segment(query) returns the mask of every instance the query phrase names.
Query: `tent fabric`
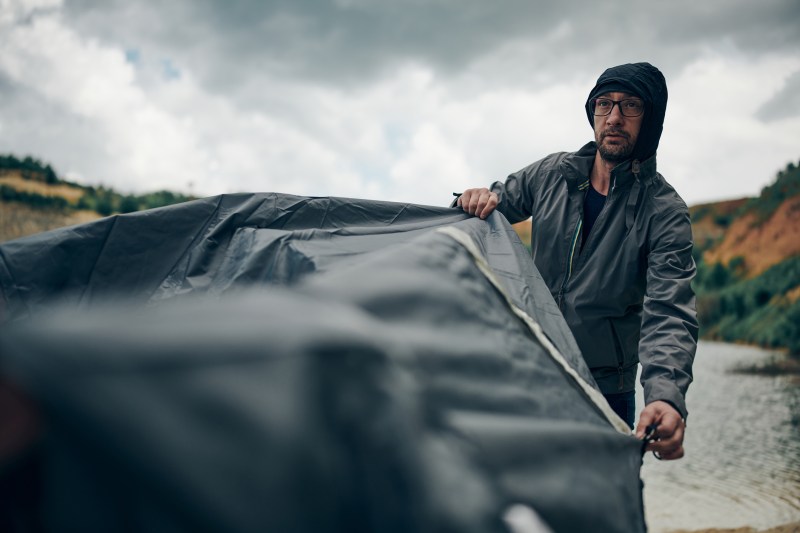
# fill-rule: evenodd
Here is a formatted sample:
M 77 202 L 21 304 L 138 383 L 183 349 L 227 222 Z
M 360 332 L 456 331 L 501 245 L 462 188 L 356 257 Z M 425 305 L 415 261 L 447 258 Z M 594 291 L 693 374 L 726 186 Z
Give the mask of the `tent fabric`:
M 0 285 L 5 303 L 5 323 L 0 330 L 0 371 L 37 402 L 48 430 L 38 449 L 41 477 L 39 511 L 45 530 L 252 531 L 526 531 L 501 519 L 506 511 L 523 507 L 554 531 L 645 531 L 640 480 L 641 443 L 622 429 L 602 401 L 568 329 L 521 241 L 498 212 L 483 221 L 455 209 L 337 198 L 310 198 L 276 194 L 241 194 L 215 197 L 107 219 L 0 244 Z M 527 531 L 543 531 L 530 522 Z

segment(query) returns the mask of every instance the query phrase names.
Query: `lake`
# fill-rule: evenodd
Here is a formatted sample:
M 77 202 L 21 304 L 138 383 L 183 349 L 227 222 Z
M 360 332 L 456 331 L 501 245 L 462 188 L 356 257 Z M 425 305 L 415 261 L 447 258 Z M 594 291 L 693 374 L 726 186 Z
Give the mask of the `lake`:
M 678 529 L 729 528 L 748 526 L 760 529 L 800 520 L 800 376 L 768 376 L 734 373 L 733 369 L 765 362 L 778 354 L 756 348 L 712 342 L 700 342 L 694 366 L 694 379 L 687 396 L 689 415 L 685 444 L 686 456 L 678 461 L 658 461 L 649 452 L 645 457 L 642 474 L 646 515 L 650 532 L 657 533 Z M 642 395 L 639 389 L 637 403 L 642 406 Z

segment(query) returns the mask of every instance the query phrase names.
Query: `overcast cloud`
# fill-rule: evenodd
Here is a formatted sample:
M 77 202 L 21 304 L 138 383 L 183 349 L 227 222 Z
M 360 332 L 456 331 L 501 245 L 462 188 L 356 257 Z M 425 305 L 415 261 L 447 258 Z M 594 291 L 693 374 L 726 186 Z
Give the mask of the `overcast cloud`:
M 603 68 L 626 62 L 649 61 L 664 71 L 671 94 L 659 154 L 659 169 L 690 204 L 758 193 L 786 163 L 800 159 L 800 5 L 796 0 L 680 0 L 669 2 L 617 2 L 613 7 L 580 1 L 395 0 L 269 1 L 158 0 L 122 1 L 0 0 L 0 153 L 29 154 L 53 164 L 59 173 L 77 181 L 137 192 L 165 188 L 203 195 L 243 191 L 273 191 L 307 195 L 334 195 L 444 205 L 453 191 L 490 183 L 553 151 L 577 149 L 592 137 L 582 104 Z

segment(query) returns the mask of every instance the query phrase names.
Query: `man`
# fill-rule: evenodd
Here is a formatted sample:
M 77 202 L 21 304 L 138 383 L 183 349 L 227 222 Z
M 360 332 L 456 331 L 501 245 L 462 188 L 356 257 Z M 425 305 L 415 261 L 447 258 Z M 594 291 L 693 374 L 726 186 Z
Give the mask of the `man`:
M 685 393 L 691 381 L 698 327 L 691 281 L 695 274 L 690 221 L 685 203 L 656 170 L 656 149 L 661 135 L 667 100 L 666 82 L 660 71 L 646 62 L 610 67 L 600 76 L 585 105 L 596 139 L 574 153 L 555 153 L 486 188 L 468 189 L 456 201 L 467 213 L 485 218 L 496 208 L 513 224 L 532 216 L 532 252 L 534 260 L 566 320 L 597 383 L 614 410 L 633 428 L 635 412 L 634 390 L 637 365 L 641 361 L 645 403 L 635 433 L 642 439 L 648 426 L 655 423 L 657 440 L 647 446 L 665 460 L 682 458 L 686 412 Z

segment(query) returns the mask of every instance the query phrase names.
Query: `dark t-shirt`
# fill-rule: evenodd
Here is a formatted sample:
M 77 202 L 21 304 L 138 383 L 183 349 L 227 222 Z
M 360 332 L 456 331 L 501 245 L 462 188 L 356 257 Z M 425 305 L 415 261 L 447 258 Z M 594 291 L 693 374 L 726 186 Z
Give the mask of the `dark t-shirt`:
M 586 243 L 587 238 L 605 203 L 606 197 L 595 190 L 590 184 L 585 196 L 584 205 L 584 215 L 582 237 L 582 245 Z

